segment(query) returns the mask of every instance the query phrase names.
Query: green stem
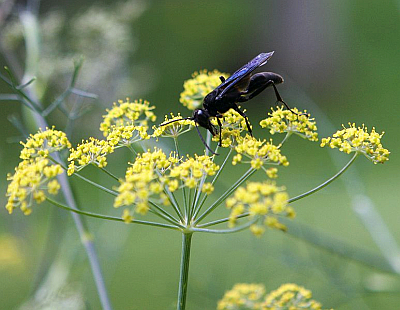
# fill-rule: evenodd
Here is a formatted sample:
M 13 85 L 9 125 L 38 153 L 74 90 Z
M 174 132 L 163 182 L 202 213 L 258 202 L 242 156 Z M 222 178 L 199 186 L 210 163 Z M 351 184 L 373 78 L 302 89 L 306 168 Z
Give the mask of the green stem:
M 123 218 L 110 216 L 95 213 L 84 211 L 78 209 L 74 209 L 60 203 L 46 196 L 46 200 L 52 204 L 60 208 L 79 214 L 87 216 L 106 220 L 110 220 L 115 221 L 124 222 Z M 133 219 L 130 223 L 152 226 L 170 229 L 176 230 L 180 229 L 176 226 L 165 224 L 153 222 L 137 220 Z
M 180 227 L 183 228 L 183 227 L 179 222 L 179 221 L 159 206 L 153 202 L 149 200 L 149 203 L 157 210 L 152 210 L 154 214 L 164 219 L 172 224 Z
M 101 190 L 114 196 L 117 196 L 118 194 L 118 193 L 103 186 L 91 180 L 84 177 L 78 173 L 73 173 L 73 176 L 75 176 L 81 179 L 97 188 Z
M 130 144 L 127 146 L 130 151 L 135 155 L 137 155 L 137 153 L 134 148 L 133 148 L 131 144 Z
M 302 194 L 292 198 L 288 200 L 288 203 L 291 203 L 298 200 L 308 196 L 320 190 L 328 185 L 336 179 L 347 170 L 350 166 L 355 160 L 359 154 L 357 153 L 355 153 L 353 157 L 350 160 L 339 172 L 329 179 L 323 183 L 313 189 L 306 192 Z
M 183 198 L 185 217 L 185 221 L 187 224 L 189 217 L 189 202 L 187 201 L 186 190 L 182 180 L 181 182 Z M 177 139 L 177 137 L 173 137 L 175 148 L 178 158 L 180 157 L 179 147 Z
M 177 310 L 184 310 L 186 306 L 186 302 L 188 282 L 189 264 L 190 260 L 191 240 L 192 236 L 192 232 L 188 233 L 183 232 L 182 237 L 182 251 L 181 255 L 180 276 L 178 296 Z
M 217 207 L 235 190 L 245 181 L 253 174 L 256 170 L 252 168 L 249 168 L 249 170 L 243 174 L 243 176 L 238 180 L 221 196 L 200 216 L 194 221 L 194 225 L 201 221 L 201 220 L 209 214 Z
M 164 186 L 164 193 L 168 196 L 169 200 L 170 201 L 172 206 L 179 218 L 181 222 L 184 222 L 182 214 L 178 204 L 174 195 L 168 188 L 169 187 Z M 163 175 L 157 169 L 155 170 L 158 176 L 160 177 Z
M 280 144 L 278 146 L 279 150 L 283 145 L 288 139 L 292 134 L 292 132 L 287 132 L 284 138 Z
M 211 138 L 211 133 L 207 130 L 206 144 L 209 146 L 210 146 Z M 205 153 L 208 157 L 210 152 L 208 148 L 205 148 Z
M 109 171 L 103 167 L 99 169 L 101 169 L 101 170 L 111 177 L 117 181 L 118 181 L 121 179 L 119 178 Z
M 118 193 L 103 186 L 91 180 L 84 177 L 78 173 L 74 171 L 73 175 L 94 186 L 101 190 L 106 192 L 114 196 L 117 196 L 118 194 Z M 68 170 L 66 166 L 58 160 L 52 157 L 53 156 L 48 156 L 49 159 L 53 162 L 59 165 L 66 171 Z
M 225 218 L 217 220 L 202 224 L 196 226 L 195 228 L 201 228 L 208 227 L 224 223 L 229 221 L 230 220 L 229 216 L 228 218 Z M 243 213 L 243 214 L 237 216 L 236 219 L 238 219 L 249 216 L 251 214 L 247 213 Z
M 258 220 L 258 218 L 254 218 L 254 219 L 244 224 L 233 228 L 227 229 L 219 229 L 221 230 L 216 229 L 198 228 L 192 228 L 192 231 L 195 232 L 202 232 L 218 234 L 225 234 L 237 232 L 241 231 L 246 229 L 253 224 Z
M 217 180 L 219 176 L 226 164 L 232 152 L 232 147 L 227 154 L 225 159 L 217 173 L 211 183 L 213 185 Z M 195 205 L 196 207 L 196 209 L 193 216 L 192 217 L 192 221 L 195 219 L 205 202 L 209 195 L 205 194 L 202 199 L 198 206 L 197 205 L 197 200 Z

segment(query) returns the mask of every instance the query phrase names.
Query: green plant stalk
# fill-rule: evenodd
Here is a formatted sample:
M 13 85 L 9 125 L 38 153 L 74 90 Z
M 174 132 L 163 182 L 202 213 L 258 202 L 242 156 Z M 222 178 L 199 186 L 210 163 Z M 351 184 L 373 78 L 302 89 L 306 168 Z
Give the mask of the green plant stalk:
M 122 222 L 124 222 L 123 218 L 117 217 L 109 216 L 86 211 L 84 211 L 77 209 L 73 209 L 54 200 L 46 196 L 46 200 L 50 203 L 58 207 L 74 213 L 91 217 L 96 218 L 107 220 Z M 180 230 L 177 226 L 166 224 L 154 222 L 138 220 L 132 219 L 130 223 L 157 227 L 170 229 L 175 230 Z
M 192 231 L 197 232 L 201 232 L 219 234 L 225 234 L 238 232 L 246 229 L 259 220 L 258 218 L 254 218 L 254 219 L 246 223 L 239 226 L 233 227 L 235 228 L 221 229 L 217 229 L 197 228 L 192 228 Z
M 216 220 L 206 223 L 198 225 L 197 224 L 195 228 L 201 228 L 208 227 L 224 223 L 228 222 L 231 219 L 229 217 L 225 218 Z M 240 219 L 244 217 L 250 216 L 250 213 L 247 212 L 237 216 L 236 219 Z
M 232 148 L 231 147 L 229 151 L 226 156 L 226 157 L 223 162 L 216 174 L 214 178 L 211 183 L 213 185 L 217 180 L 219 176 L 226 164 L 232 152 Z M 200 211 L 208 196 L 209 195 L 205 194 L 202 199 L 200 203 L 199 204 L 196 200 L 195 209 L 195 211 L 192 217 L 192 221 L 194 220 Z
M 158 216 L 169 222 L 174 225 L 176 225 L 182 228 L 184 228 L 179 222 L 179 221 L 162 208 L 153 202 L 149 200 L 149 204 L 153 206 L 155 209 L 150 208 L 150 212 L 151 211 Z
M 187 293 L 188 281 L 189 266 L 190 260 L 190 254 L 191 246 L 192 232 L 182 232 L 182 251 L 181 256 L 180 275 L 179 288 L 178 293 L 178 297 L 177 310 L 185 310 L 186 304 Z
M 109 171 L 103 167 L 100 168 L 100 169 L 112 178 L 117 181 L 121 180 L 119 179 L 121 178 L 119 178 Z
M 188 199 L 186 194 L 186 190 L 182 180 L 181 181 L 182 189 L 184 208 L 185 222 L 188 223 L 189 217 L 189 204 Z M 179 147 L 177 139 L 178 138 L 174 136 L 173 138 L 176 152 L 178 156 L 179 158 L 180 156 Z
M 217 207 L 235 190 L 245 181 L 253 174 L 257 171 L 253 168 L 249 168 L 231 187 L 214 202 L 207 210 L 194 221 L 194 224 L 197 224 L 199 222 L 209 214 Z
M 302 194 L 295 197 L 289 199 L 287 203 L 291 203 L 298 200 L 308 196 L 320 190 L 328 185 L 336 179 L 348 169 L 358 156 L 360 154 L 356 152 L 354 155 L 346 165 L 337 173 L 332 177 L 318 186 Z
M 76 227 L 80 236 L 80 239 L 86 251 L 101 304 L 104 310 L 111 310 L 112 308 L 105 285 L 97 255 L 94 246 L 91 233 L 90 233 L 84 220 L 78 213 L 71 213 Z M 26 71 L 24 75 L 23 81 L 30 80 L 37 71 L 37 66 L 40 53 L 39 34 L 39 29 L 37 17 L 29 11 L 24 11 L 20 16 L 21 22 L 24 28 L 24 32 L 26 45 Z M 60 183 L 63 194 L 68 205 L 73 209 L 78 209 L 66 174 L 65 172 L 57 177 Z M 32 113 L 35 122 L 37 127 L 44 128 L 49 127 L 45 119 L 38 111 L 33 110 L 38 113 Z M 38 102 L 37 97 L 37 93 L 31 85 L 25 88 L 27 94 L 34 102 Z M 59 156 L 56 152 L 55 157 L 56 161 L 61 161 Z
M 84 177 L 77 172 L 74 172 L 73 175 L 92 185 L 97 188 L 101 190 L 114 196 L 117 196 L 118 194 L 118 193 L 103 186 L 91 180 Z M 48 156 L 48 158 L 56 164 L 60 165 L 66 172 L 68 168 L 63 164 L 59 158 L 58 159 L 51 157 L 53 156 Z

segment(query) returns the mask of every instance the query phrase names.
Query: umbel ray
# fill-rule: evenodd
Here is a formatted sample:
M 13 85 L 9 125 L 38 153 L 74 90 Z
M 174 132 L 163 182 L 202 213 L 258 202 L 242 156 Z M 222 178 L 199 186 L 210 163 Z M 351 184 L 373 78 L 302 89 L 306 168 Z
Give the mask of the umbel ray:
M 217 134 L 216 129 L 211 123 L 210 119 L 214 116 L 217 120 L 219 129 L 219 144 L 221 147 L 222 139 L 221 135 L 222 125 L 220 119 L 228 110 L 233 109 L 245 119 L 248 132 L 252 135 L 252 131 L 246 114 L 238 107 L 237 103 L 245 102 L 255 97 L 268 87 L 272 86 L 274 90 L 277 101 L 282 103 L 293 113 L 297 114 L 284 102 L 277 89 L 276 84 L 284 83 L 284 79 L 278 74 L 271 72 L 263 72 L 252 74 L 254 70 L 266 64 L 274 53 L 273 51 L 268 53 L 261 53 L 226 79 L 220 75 L 221 84 L 211 92 L 205 96 L 203 103 L 203 108 L 196 109 L 191 117 L 177 119 L 163 123 L 159 126 L 167 125 L 171 123 L 183 120 L 191 120 L 195 122 L 196 128 L 202 142 L 209 151 L 213 154 L 217 154 L 208 146 L 200 132 L 198 126 L 205 128 L 214 136 Z

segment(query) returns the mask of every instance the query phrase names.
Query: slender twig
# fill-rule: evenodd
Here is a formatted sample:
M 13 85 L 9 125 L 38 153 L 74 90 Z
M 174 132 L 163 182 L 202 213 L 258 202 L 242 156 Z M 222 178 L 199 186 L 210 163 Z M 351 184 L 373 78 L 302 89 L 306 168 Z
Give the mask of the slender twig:
M 182 191 L 184 208 L 185 221 L 187 224 L 189 217 L 189 203 L 187 199 L 186 190 L 182 180 L 180 182 L 182 187 Z M 179 146 L 178 141 L 176 136 L 173 137 L 175 148 L 178 158 L 180 158 Z
M 243 174 L 243 176 L 238 180 L 223 194 L 201 215 L 194 221 L 194 225 L 201 221 L 201 220 L 209 214 L 218 206 L 237 188 L 253 174 L 256 170 L 252 168 L 249 168 L 249 170 Z
M 292 132 L 287 132 L 284 138 L 278 146 L 278 149 L 280 149 L 289 138 L 292 134 Z
M 226 164 L 232 152 L 232 147 L 227 154 L 226 157 L 223 162 L 216 174 L 211 183 L 213 185 L 214 185 Z M 202 199 L 198 206 L 197 205 L 197 200 L 196 203 L 196 209 L 192 217 L 192 221 L 194 220 L 200 211 L 205 202 L 209 195 L 205 194 Z
M 77 177 L 90 184 L 101 190 L 114 196 L 117 196 L 118 194 L 118 193 L 99 184 L 81 175 L 77 172 L 74 172 L 72 175 Z M 48 158 L 55 163 L 59 165 L 66 171 L 69 169 L 63 164 L 59 161 L 54 158 L 55 157 L 49 156 Z
M 195 232 L 201 232 L 219 234 L 225 234 L 238 232 L 246 229 L 253 224 L 258 220 L 258 218 L 254 218 L 254 219 L 244 224 L 233 228 L 227 229 L 219 229 L 221 230 L 216 229 L 198 228 L 192 228 L 192 231 Z
M 287 203 L 291 203 L 298 200 L 308 196 L 316 192 L 325 187 L 336 179 L 347 170 L 350 166 L 355 160 L 359 154 L 357 153 L 354 154 L 354 155 L 346 165 L 337 173 L 332 177 L 318 186 L 302 194 L 295 197 L 289 199 Z
M 229 221 L 231 219 L 228 217 L 226 218 L 220 219 L 206 223 L 197 225 L 196 226 L 195 228 L 201 228 L 208 227 L 224 223 Z M 234 218 L 238 219 L 246 217 L 250 215 L 249 213 L 244 213 L 242 214 L 237 216 Z
M 46 196 L 46 200 L 52 204 L 60 208 L 79 214 L 91 217 L 107 220 L 117 221 L 121 222 L 125 222 L 122 218 L 118 217 L 109 216 L 81 210 L 71 208 L 52 199 Z M 129 222 L 131 223 L 143 225 L 152 226 L 163 228 L 171 229 L 176 230 L 180 230 L 177 226 L 166 224 L 154 222 L 133 219 Z
M 152 201 L 149 200 L 149 204 L 159 212 L 154 212 L 154 213 L 167 221 L 174 225 L 176 225 L 182 228 L 184 228 L 179 222 L 179 221 L 167 212 L 162 208 Z
M 108 175 L 110 176 L 117 181 L 118 181 L 121 179 L 119 178 L 109 171 L 103 167 L 99 168 Z
M 12 75 L 11 76 L 11 72 L 6 66 L 5 69 L 8 74 L 9 74 L 10 80 L 0 73 L 0 79 L 2 79 L 5 83 L 9 85 L 19 98 L 21 103 L 22 103 L 30 109 L 40 114 L 42 111 L 41 105 L 38 103 L 34 101 L 22 90 L 17 88 L 17 85 L 15 85 L 14 79 Z

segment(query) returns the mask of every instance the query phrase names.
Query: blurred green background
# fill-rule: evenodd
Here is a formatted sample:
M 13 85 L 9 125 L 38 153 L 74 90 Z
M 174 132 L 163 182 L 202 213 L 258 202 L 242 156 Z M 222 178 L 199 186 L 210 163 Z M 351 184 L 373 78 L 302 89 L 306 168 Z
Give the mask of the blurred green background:
M 278 88 L 288 105 L 308 110 L 316 119 L 321 138 L 329 135 L 350 121 L 384 132 L 383 145 L 391 151 L 391 160 L 384 165 L 375 165 L 361 157 L 340 180 L 310 197 L 293 203 L 298 214 L 287 233 L 268 231 L 260 240 L 247 231 L 230 235 L 196 234 L 193 239 L 187 309 L 215 309 L 217 301 L 237 282 L 262 283 L 271 291 L 283 283 L 293 282 L 312 290 L 315 298 L 328 308 L 343 309 L 400 309 L 400 278 L 387 270 L 389 260 L 400 271 L 400 255 L 396 242 L 400 242 L 399 181 L 400 162 L 398 156 L 400 149 L 397 136 L 399 132 L 400 64 L 400 2 L 363 0 L 344 1 L 255 1 L 235 0 L 177 1 L 41 1 L 39 13 L 42 30 L 42 55 L 38 70 L 38 88 L 46 105 L 54 99 L 68 86 L 75 56 L 83 53 L 86 59 L 78 83 L 79 88 L 100 95 L 96 101 L 71 98 L 69 104 L 91 105 L 91 112 L 69 125 L 58 111 L 49 115 L 49 123 L 61 129 L 68 124 L 74 144 L 90 136 L 100 137 L 99 126 L 105 109 L 118 99 L 143 98 L 157 106 L 158 121 L 169 111 L 189 116 L 190 112 L 178 102 L 183 83 L 195 71 L 208 68 L 231 73 L 261 52 L 276 51 L 264 70 L 280 73 L 286 82 Z M 0 212 L 0 309 L 42 309 L 43 292 L 50 287 L 55 291 L 54 304 L 45 309 L 99 309 L 100 305 L 85 253 L 69 214 L 42 203 L 28 218 L 16 210 L 11 217 L 4 208 Z M 173 309 L 178 286 L 181 238 L 178 233 L 145 227 L 87 219 L 94 233 L 97 249 L 114 309 Z M 335 150 L 322 149 L 317 145 L 294 137 L 283 150 L 290 162 L 290 167 L 280 169 L 279 184 L 285 185 L 291 196 L 298 195 L 331 177 L 350 157 Z M 9 115 L 19 115 L 24 123 L 30 121 L 17 101 L 2 101 L 0 117 L 0 189 L 6 193 L 6 176 L 18 163 L 20 133 L 8 121 Z M 12 1 L 3 1 L 0 27 L 2 44 L 1 69 L 8 64 L 19 76 L 24 68 L 24 47 L 17 19 L 24 5 L 16 5 L 8 15 L 5 9 Z M 74 179 L 73 186 L 82 209 L 116 215 L 121 211 L 112 209 L 112 198 Z M 247 113 L 254 126 L 268 113 L 275 100 L 272 90 L 267 90 L 246 105 Z M 111 156 L 109 168 L 122 177 L 130 159 L 128 153 L 120 152 Z M 348 258 L 353 255 L 343 250 L 342 254 L 326 250 L 328 240 L 338 247 L 343 243 L 376 266 L 372 267 Z M 203 146 L 194 130 L 179 140 L 184 152 L 201 151 Z M 215 195 L 222 192 L 242 170 L 237 168 L 224 174 Z M 106 185 L 100 173 L 88 168 L 85 174 Z M 4 83 L 0 83 L 0 93 L 10 92 Z M 263 137 L 266 133 L 256 129 L 255 136 Z M 0 199 L 0 205 L 6 205 L 4 193 Z M 221 206 L 218 214 L 228 214 Z M 307 235 L 310 228 L 317 232 Z

